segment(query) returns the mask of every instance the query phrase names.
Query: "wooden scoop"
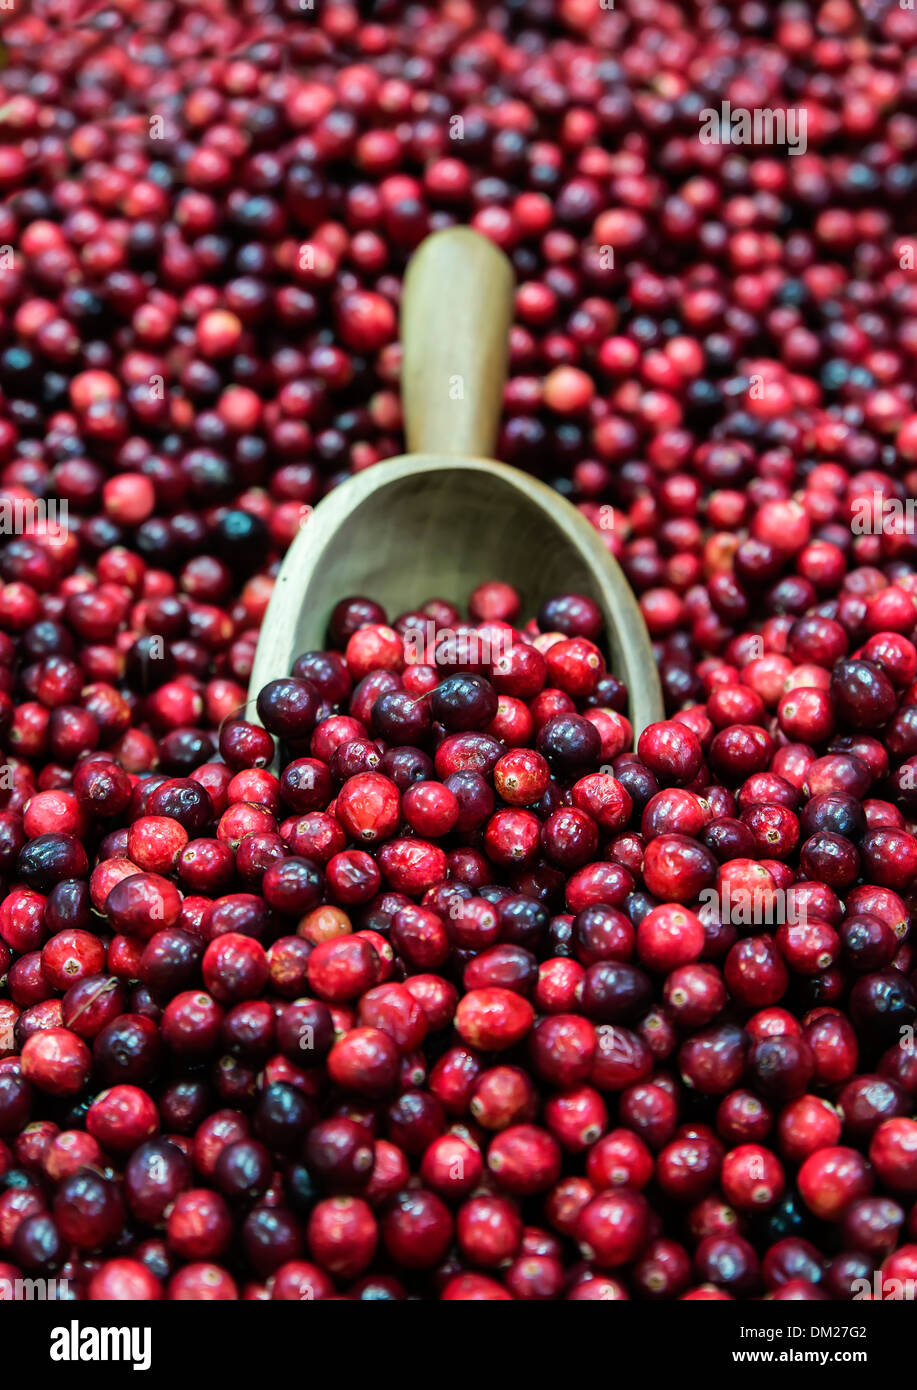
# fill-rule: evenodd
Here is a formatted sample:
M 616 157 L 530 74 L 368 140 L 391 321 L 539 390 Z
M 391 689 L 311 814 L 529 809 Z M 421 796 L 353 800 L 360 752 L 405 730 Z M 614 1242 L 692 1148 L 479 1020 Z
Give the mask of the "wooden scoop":
M 285 556 L 261 629 L 249 689 L 251 705 L 266 682 L 289 674 L 296 655 L 325 646 L 328 618 L 339 599 L 358 594 L 378 600 L 392 618 L 431 597 L 447 598 L 463 612 L 471 591 L 487 578 L 506 581 L 520 592 L 524 618 L 535 615 L 544 599 L 563 593 L 586 593 L 598 603 L 604 616 L 611 670 L 627 683 L 634 734 L 665 716 L 661 688 L 646 628 L 628 582 L 588 521 L 557 492 L 515 468 L 491 460 L 498 429 L 506 372 L 514 286 L 513 270 L 503 253 L 473 229 L 455 227 L 432 234 L 419 247 L 406 271 L 401 312 L 403 409 L 409 454 L 374 465 L 335 488 L 314 510 Z

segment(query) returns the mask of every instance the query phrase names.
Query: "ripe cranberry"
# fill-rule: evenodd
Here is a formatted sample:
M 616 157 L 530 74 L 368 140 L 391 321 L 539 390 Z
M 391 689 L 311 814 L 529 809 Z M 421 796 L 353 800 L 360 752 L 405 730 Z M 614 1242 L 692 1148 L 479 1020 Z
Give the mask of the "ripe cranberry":
M 560 1177 L 561 1151 L 556 1139 L 544 1130 L 534 1125 L 516 1125 L 505 1129 L 492 1140 L 487 1153 L 487 1166 L 496 1179 L 499 1187 L 518 1196 L 529 1196 L 548 1189 Z
M 803 1039 L 783 1035 L 755 1040 L 750 1047 L 747 1061 L 749 1072 L 754 1078 L 755 1089 L 769 1099 L 788 1100 L 805 1093 L 814 1071 L 814 1059 L 811 1049 Z
M 311 681 L 301 677 L 291 676 L 269 682 L 259 693 L 257 701 L 258 717 L 270 733 L 287 740 L 306 738 L 313 728 L 319 706 L 319 691 Z
M 399 1073 L 399 1053 L 396 1045 L 387 1034 L 374 1027 L 353 1028 L 334 1045 L 327 1059 L 328 1074 L 336 1084 L 359 1095 L 374 1099 L 386 1096 L 396 1087 Z
M 830 689 L 834 707 L 842 723 L 852 729 L 871 729 L 883 726 L 895 711 L 897 702 L 892 684 L 880 668 L 867 661 L 850 659 L 839 663 L 832 672 Z
M 551 1084 L 566 1089 L 571 1088 L 587 1080 L 591 1073 L 596 1047 L 595 1029 L 589 1022 L 575 1015 L 555 1014 L 550 1017 L 541 1019 L 534 1027 L 531 1038 L 531 1052 L 533 1065 L 540 1076 Z
M 125 1168 L 124 1194 L 127 1205 L 133 1216 L 145 1225 L 155 1226 L 160 1224 L 169 1208 L 181 1192 L 191 1185 L 191 1165 L 186 1155 L 176 1145 L 165 1140 L 150 1140 L 135 1148 Z
M 193 984 L 199 976 L 201 945 L 197 937 L 175 928 L 156 933 L 145 945 L 136 969 L 144 985 L 157 997 L 166 997 L 186 986 Z
M 271 1157 L 266 1147 L 255 1139 L 241 1139 L 224 1146 L 218 1156 L 214 1171 L 214 1183 L 223 1196 L 232 1201 L 250 1203 L 265 1195 L 270 1185 L 273 1171 Z
M 864 1251 L 879 1259 L 889 1256 L 898 1244 L 900 1230 L 904 1220 L 904 1210 L 887 1196 L 860 1199 L 849 1207 L 843 1221 L 843 1243 L 846 1248 Z
M 708 1235 L 698 1245 L 694 1258 L 695 1271 L 698 1277 L 738 1297 L 744 1297 L 754 1293 L 760 1283 L 760 1269 L 758 1260 L 753 1248 L 742 1236 L 734 1235 Z
M 482 1194 L 471 1198 L 462 1204 L 456 1219 L 456 1235 L 460 1251 L 469 1262 L 485 1268 L 494 1268 L 515 1256 L 520 1248 L 523 1236 L 523 1225 L 515 1204 L 505 1197 Z
M 829 1013 L 810 1021 L 805 1028 L 806 1039 L 812 1051 L 815 1062 L 815 1078 L 822 1084 L 836 1084 L 847 1080 L 855 1072 L 858 1059 L 858 1045 L 856 1035 L 849 1021 L 844 1016 Z
M 156 873 L 138 873 L 130 872 L 114 885 L 105 900 L 105 911 L 113 930 L 148 939 L 158 931 L 176 925 L 181 911 L 181 898 L 174 885 L 167 879 Z
M 643 1189 L 651 1179 L 654 1169 L 654 1163 L 648 1147 L 638 1136 L 627 1130 L 617 1129 L 601 1137 L 590 1150 L 587 1159 L 587 1173 L 590 1181 L 597 1190 L 620 1187 Z
M 797 1180 L 799 1192 L 807 1207 L 822 1220 L 839 1221 L 853 1201 L 870 1194 L 872 1187 L 872 1176 L 867 1161 L 855 1150 L 839 1146 L 820 1149 L 808 1157 L 800 1169 Z
M 307 1243 L 314 1258 L 320 1266 L 331 1274 L 341 1278 L 352 1279 L 361 1274 L 371 1262 L 378 1239 L 377 1223 L 370 1207 L 361 1198 L 346 1196 L 327 1198 L 315 1206 L 310 1217 L 306 1234 Z
M 173 1301 L 233 1301 L 239 1298 L 237 1286 L 229 1273 L 215 1264 L 204 1261 L 189 1263 L 177 1272 L 170 1281 L 166 1290 L 166 1298 Z
M 157 1131 L 159 1124 L 159 1116 L 155 1105 L 149 1096 L 138 1088 L 127 1085 L 118 1085 L 98 1095 L 89 1108 L 86 1117 L 87 1128 L 103 1147 L 114 1152 L 130 1152 Z
M 218 1045 L 223 1013 L 222 1009 L 208 993 L 197 990 L 188 990 L 177 995 L 168 1003 L 163 1011 L 161 1022 L 162 1039 L 168 1049 L 177 1055 L 201 1058 L 212 1054 Z
M 875 1130 L 870 1143 L 869 1158 L 881 1182 L 895 1192 L 909 1195 L 917 1190 L 917 1121 L 904 1117 L 895 1117 L 882 1121 Z
M 640 736 L 637 747 L 638 755 L 645 765 L 666 785 L 684 785 L 691 782 L 700 770 L 703 755 L 700 743 L 695 734 L 684 725 L 673 721 L 664 721 L 647 727 Z
M 849 1002 L 851 1022 L 861 1035 L 878 1043 L 890 1044 L 897 1036 L 900 1040 L 902 1027 L 909 1027 L 917 1011 L 917 995 L 909 980 L 897 970 L 888 970 L 883 972 L 866 975 L 857 980 L 851 991 Z
M 594 1197 L 580 1213 L 576 1227 L 576 1237 L 585 1258 L 606 1270 L 629 1263 L 639 1255 L 647 1242 L 649 1234 L 649 1207 L 642 1195 L 624 1190 L 615 1191 L 609 1190 Z
M 74 929 L 67 929 L 57 933 L 42 947 L 42 972 L 48 981 L 57 989 L 64 990 L 88 976 L 99 972 L 105 963 L 104 948 L 98 938 L 87 932 Z
M 429 1092 L 408 1087 L 387 1108 L 385 1114 L 386 1131 L 390 1140 L 404 1153 L 412 1157 L 421 1155 L 443 1130 L 445 1121 L 444 1109 L 437 1097 Z
M 746 1040 L 741 1030 L 733 1025 L 725 1024 L 701 1030 L 683 1044 L 679 1052 L 678 1063 L 685 1084 L 707 1095 L 724 1095 L 735 1088 L 742 1076 L 746 1060 Z
M 523 810 L 508 809 L 497 812 L 488 822 L 484 837 L 484 848 L 489 860 L 502 868 L 524 869 L 532 865 L 537 857 L 542 828 L 537 815 Z
M 449 1211 L 435 1194 L 422 1188 L 418 1188 L 397 1194 L 382 1218 L 380 1232 L 386 1251 L 396 1264 L 406 1269 L 422 1269 L 434 1266 L 444 1257 L 452 1238 L 453 1224 Z
M 433 718 L 451 732 L 459 732 L 485 729 L 497 714 L 497 694 L 490 682 L 480 675 L 462 674 L 448 677 L 433 690 L 430 701 Z
M 488 1051 L 501 1051 L 513 1046 L 526 1036 L 534 1020 L 534 1011 L 531 1005 L 516 993 L 500 988 L 473 989 L 460 1000 L 456 1016 L 456 1028 L 463 1040 L 471 1046 Z
M 652 998 L 652 988 L 648 976 L 639 968 L 623 962 L 603 960 L 589 967 L 582 982 L 581 1007 L 588 1018 L 603 1024 L 631 1023 L 646 1013 Z
M 675 1111 L 670 1098 L 658 1087 L 633 1087 L 624 1097 L 621 1117 L 643 1131 L 649 1143 L 661 1150 L 657 1163 L 657 1179 L 668 1195 L 685 1200 L 694 1199 L 708 1191 L 719 1173 L 722 1157 L 721 1148 L 713 1135 L 684 1133 L 673 1139 L 675 1127 Z M 671 1103 L 666 1112 L 663 1096 Z M 651 1097 L 655 1104 L 655 1112 L 650 1106 Z
M 704 932 L 700 920 L 690 910 L 668 903 L 652 909 L 639 923 L 636 940 L 637 952 L 643 964 L 650 970 L 667 974 L 679 967 L 691 964 L 698 960 L 704 949 Z
M 90 1168 L 84 1168 L 71 1176 L 65 1177 L 58 1187 L 53 1200 L 53 1214 L 58 1231 L 63 1240 L 84 1252 L 107 1247 L 116 1241 L 122 1230 L 124 1219 L 124 1209 L 118 1185 Z
M 77 1095 L 87 1083 L 91 1068 L 91 1057 L 85 1042 L 73 1033 L 64 1028 L 53 1027 L 31 1035 L 23 1046 L 21 1060 L 23 1077 L 48 1095 L 64 1097 Z
M 246 1260 L 260 1277 L 267 1277 L 289 1260 L 297 1259 L 302 1247 L 302 1238 L 300 1226 L 293 1213 L 282 1207 L 257 1207 L 247 1216 L 242 1226 L 242 1243 Z
M 455 793 L 446 786 L 435 781 L 419 781 L 414 783 L 402 794 L 401 811 L 408 824 L 422 837 L 439 838 L 455 828 L 460 816 L 460 805 Z
M 888 1078 L 869 1074 L 853 1078 L 844 1087 L 837 1101 L 847 1136 L 863 1141 L 869 1139 L 883 1120 L 905 1113 L 908 1107 L 907 1094 Z
M 170 1248 L 184 1259 L 219 1259 L 232 1237 L 232 1218 L 226 1203 L 218 1193 L 212 1193 L 205 1188 L 190 1188 L 175 1198 L 165 1226 L 165 1237 Z
M 333 1003 L 341 1003 L 358 997 L 376 982 L 378 957 L 369 943 L 355 935 L 324 941 L 315 947 L 308 960 L 307 971 L 310 986 L 323 1000 Z
M 739 1211 L 746 1211 L 773 1206 L 780 1199 L 785 1189 L 785 1178 L 779 1161 L 763 1145 L 745 1144 L 734 1149 L 724 1158 L 721 1179 L 721 1185 L 725 1198 Z
M 100 1079 L 110 1084 L 119 1081 L 144 1083 L 156 1073 L 160 1052 L 160 1045 L 158 1027 L 151 1019 L 140 1014 L 119 1012 L 116 1017 L 103 1024 L 93 1040 L 93 1061 Z
M 456 1132 L 442 1135 L 433 1140 L 423 1155 L 420 1172 L 425 1185 L 446 1200 L 465 1197 L 477 1187 L 483 1172 L 483 1158 L 477 1146 L 471 1142 L 470 1138 Z
M 583 776 L 598 762 L 601 754 L 601 741 L 595 726 L 583 717 L 571 713 L 556 715 L 548 719 L 538 731 L 536 743 L 537 750 L 546 760 L 556 776 L 565 779 Z
M 658 1239 L 649 1244 L 634 1269 L 633 1276 L 636 1288 L 644 1297 L 658 1300 L 675 1298 L 686 1289 L 690 1281 L 691 1261 L 685 1249 L 673 1240 Z
M 99 1167 L 103 1161 L 101 1149 L 96 1140 L 84 1131 L 74 1130 L 66 1130 L 55 1136 L 48 1147 L 43 1160 L 44 1170 L 53 1182 L 58 1183 L 64 1178 L 74 1174 L 84 1167 Z
M 803 1279 L 814 1285 L 820 1284 L 823 1276 L 822 1263 L 817 1249 L 808 1242 L 797 1237 L 790 1237 L 777 1241 L 767 1252 L 762 1263 L 762 1274 L 766 1287 L 772 1291 L 780 1289 L 795 1281 Z
M 169 873 L 189 838 L 188 833 L 178 821 L 165 816 L 142 816 L 129 827 L 127 848 L 128 856 L 141 870 L 160 875 Z
M 781 1112 L 778 1127 L 780 1150 L 790 1161 L 799 1163 L 820 1149 L 837 1144 L 842 1133 L 842 1121 L 836 1110 L 826 1101 L 814 1096 L 806 1095 L 791 1101 Z
M 446 856 L 442 849 L 425 841 L 400 839 L 386 841 L 379 852 L 379 867 L 390 888 L 411 897 L 419 897 L 446 876 Z
M 348 779 L 343 785 L 335 803 L 335 814 L 348 835 L 361 843 L 371 844 L 387 838 L 396 831 L 400 818 L 400 799 L 397 787 L 390 779 L 370 771 Z
M 709 1023 L 720 1013 L 726 1002 L 726 989 L 720 972 L 712 965 L 690 964 L 675 968 L 667 977 L 664 988 L 665 1001 L 675 1021 L 684 1027 L 693 1028 L 701 1027 Z
M 250 937 L 231 932 L 225 932 L 211 941 L 203 955 L 201 967 L 205 987 L 214 998 L 225 1004 L 253 998 L 259 993 L 268 979 L 269 971 L 267 956 L 264 947 Z

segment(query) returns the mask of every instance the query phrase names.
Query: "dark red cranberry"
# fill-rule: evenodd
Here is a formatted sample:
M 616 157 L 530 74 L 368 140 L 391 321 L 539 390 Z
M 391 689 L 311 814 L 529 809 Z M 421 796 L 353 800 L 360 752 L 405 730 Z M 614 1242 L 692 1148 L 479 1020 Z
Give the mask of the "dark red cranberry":
M 114 1182 L 89 1168 L 84 1168 L 61 1182 L 54 1197 L 53 1210 L 56 1225 L 62 1239 L 82 1251 L 89 1251 L 109 1247 L 120 1236 L 124 1219 L 124 1210 L 119 1188 Z
M 126 1203 L 133 1216 L 144 1225 L 159 1226 L 167 1210 L 181 1192 L 190 1186 L 192 1179 L 190 1162 L 181 1149 L 166 1140 L 151 1140 L 134 1150 L 125 1168 L 124 1190 Z

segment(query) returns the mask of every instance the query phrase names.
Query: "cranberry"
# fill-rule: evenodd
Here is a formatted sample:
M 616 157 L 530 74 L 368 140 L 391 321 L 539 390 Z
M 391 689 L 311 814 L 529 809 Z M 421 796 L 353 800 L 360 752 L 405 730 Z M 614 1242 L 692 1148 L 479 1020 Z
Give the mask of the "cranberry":
M 127 1085 L 119 1085 L 98 1095 L 86 1114 L 86 1127 L 104 1148 L 116 1152 L 130 1152 L 157 1131 L 159 1124 L 158 1112 L 151 1098 L 138 1088 Z
M 679 1054 L 679 1066 L 686 1083 L 704 1094 L 723 1095 L 734 1088 L 742 1076 L 746 1059 L 746 1040 L 741 1030 L 732 1025 L 724 1024 L 700 1031 L 682 1045 Z
M 400 1266 L 407 1269 L 422 1269 L 434 1266 L 444 1257 L 452 1237 L 453 1223 L 448 1210 L 435 1193 L 421 1188 L 397 1194 L 381 1220 L 381 1237 L 389 1256 Z
M 547 761 L 555 775 L 567 779 L 585 774 L 599 759 L 601 751 L 600 738 L 594 726 L 585 718 L 572 714 L 557 714 L 542 725 L 537 735 L 537 750 Z
M 867 1162 L 856 1150 L 838 1146 L 820 1149 L 808 1157 L 800 1169 L 797 1180 L 800 1194 L 807 1207 L 822 1220 L 837 1221 L 842 1217 L 853 1200 L 870 1195 L 872 1186 L 872 1176 Z
M 406 1089 L 386 1108 L 386 1128 L 389 1139 L 404 1153 L 416 1157 L 423 1153 L 442 1131 L 445 1119 L 443 1107 L 437 1097 L 428 1092 L 417 1089 Z
M 123 1226 L 124 1210 L 118 1185 L 89 1168 L 84 1168 L 62 1180 L 54 1196 L 53 1211 L 56 1226 L 62 1238 L 83 1252 L 108 1247 L 117 1239 Z
M 461 1000 L 456 1015 L 456 1028 L 463 1040 L 472 1046 L 491 1051 L 499 1051 L 513 1046 L 529 1033 L 534 1019 L 534 1011 L 529 1003 L 513 992 L 500 988 L 473 989 Z
M 700 770 L 702 759 L 702 749 L 697 737 L 685 726 L 674 721 L 667 721 L 648 726 L 641 735 L 638 744 L 638 754 L 647 767 L 666 785 L 690 783 Z
M 353 1028 L 332 1048 L 327 1061 L 329 1075 L 336 1084 L 363 1096 L 374 1099 L 387 1095 L 394 1089 L 398 1079 L 399 1054 L 396 1045 L 388 1035 L 376 1027 Z
M 867 1037 L 886 1044 L 901 1036 L 900 1028 L 909 1027 L 917 1009 L 914 987 L 900 972 L 893 970 L 862 976 L 853 987 L 849 1000 L 851 1022 Z
M 160 1054 L 160 1041 L 156 1024 L 150 1019 L 139 1014 L 124 1013 L 105 1025 L 96 1036 L 93 1045 L 93 1059 L 102 1080 L 112 1084 L 116 1082 L 142 1083 L 150 1080 L 156 1072 Z
M 102 1269 L 95 1273 L 89 1283 L 87 1293 L 88 1298 L 93 1301 L 156 1301 L 162 1297 L 163 1291 L 161 1282 L 151 1270 L 138 1260 L 122 1259 L 113 1259 L 106 1262 Z
M 175 1301 L 233 1301 L 239 1298 L 237 1287 L 230 1274 L 214 1263 L 204 1261 L 188 1263 L 173 1276 L 166 1289 L 166 1298 Z
M 755 1144 L 744 1144 L 731 1151 L 724 1160 L 721 1178 L 721 1185 L 726 1198 L 739 1212 L 772 1206 L 782 1195 L 785 1188 L 785 1178 L 780 1164 L 767 1149 Z
M 485 1195 L 473 1196 L 460 1207 L 456 1222 L 456 1234 L 460 1251 L 471 1263 L 487 1268 L 493 1268 L 514 1257 L 520 1248 L 523 1235 L 522 1221 L 514 1204 L 504 1197 Z
M 704 1238 L 698 1245 L 694 1258 L 695 1269 L 699 1278 L 738 1296 L 748 1296 L 758 1288 L 760 1283 L 760 1269 L 757 1257 L 751 1244 L 739 1235 L 711 1235 Z
M 831 679 L 831 693 L 834 706 L 842 722 L 848 727 L 856 729 L 872 729 L 883 725 L 896 710 L 896 698 L 892 684 L 880 668 L 865 660 L 847 660 L 834 667 Z
M 52 1027 L 32 1035 L 22 1047 L 22 1075 L 41 1090 L 53 1096 L 69 1097 L 77 1095 L 88 1081 L 91 1068 L 91 1057 L 85 1042 L 67 1029 Z
M 875 1197 L 858 1200 L 849 1207 L 843 1221 L 843 1241 L 846 1248 L 862 1250 L 880 1259 L 891 1254 L 898 1244 L 899 1234 L 904 1218 L 904 1211 L 897 1203 L 886 1197 Z
M 466 1197 L 478 1185 L 483 1171 L 483 1160 L 479 1149 L 467 1138 L 457 1133 L 440 1135 L 426 1148 L 421 1165 L 421 1175 L 425 1184 L 445 1200 Z
M 873 1134 L 869 1149 L 869 1158 L 881 1181 L 896 1193 L 910 1194 L 917 1189 L 917 1158 L 914 1153 L 917 1148 L 917 1124 L 912 1119 L 893 1117 L 880 1123 Z
M 352 1279 L 364 1272 L 372 1260 L 378 1238 L 377 1223 L 372 1211 L 364 1201 L 356 1197 L 341 1196 L 327 1199 L 317 1204 L 310 1217 L 306 1234 L 309 1249 L 319 1265 L 330 1273 L 341 1278 Z
M 209 994 L 198 990 L 189 990 L 176 995 L 166 1006 L 162 1013 L 161 1032 L 163 1041 L 170 1050 L 179 1055 L 202 1057 L 213 1053 L 218 1043 L 223 1014 L 221 1008 Z
M 778 1126 L 780 1149 L 791 1161 L 800 1162 L 819 1149 L 836 1144 L 841 1137 L 842 1127 L 841 1117 L 828 1102 L 814 1096 L 800 1096 L 788 1104 L 781 1113 Z
M 188 1158 L 176 1145 L 164 1140 L 151 1140 L 134 1149 L 125 1169 L 125 1199 L 132 1214 L 146 1225 L 159 1225 L 168 1209 L 182 1191 L 191 1185 L 191 1167 Z
M 268 979 L 269 971 L 267 956 L 264 948 L 250 937 L 226 931 L 210 942 L 200 963 L 205 986 L 214 998 L 225 1004 L 253 998 L 259 993 Z
M 0 1135 L 8 1136 L 18 1133 L 28 1122 L 31 1110 L 32 1092 L 31 1087 L 25 1077 L 15 1071 L 0 1072 Z
M 432 781 L 419 781 L 414 783 L 404 792 L 401 802 L 401 812 L 412 828 L 421 836 L 438 838 L 446 834 L 456 826 L 460 816 L 460 805 L 455 793 L 446 786 Z
M 176 925 L 181 911 L 181 898 L 173 884 L 161 875 L 152 873 L 129 873 L 113 886 L 105 901 L 105 909 L 111 926 L 116 930 L 148 939 L 158 931 Z
M 433 690 L 430 701 L 433 718 L 451 732 L 486 729 L 497 713 L 497 694 L 490 682 L 478 675 L 463 674 L 448 677 Z
M 641 921 L 637 930 L 636 948 L 641 961 L 650 970 L 669 974 L 678 967 L 688 965 L 698 960 L 704 948 L 704 931 L 699 919 L 689 910 L 668 904 L 652 909 Z
M 559 1178 L 561 1161 L 560 1147 L 551 1135 L 534 1125 L 517 1125 L 504 1130 L 492 1140 L 488 1150 L 487 1166 L 496 1179 L 499 1187 L 519 1196 L 528 1196 L 548 1189 Z
M 270 1275 L 287 1261 L 297 1258 L 302 1248 L 302 1238 L 299 1223 L 291 1212 L 282 1207 L 257 1207 L 247 1216 L 242 1226 L 242 1242 L 247 1259 L 256 1273 L 264 1277 Z
M 724 1097 L 717 1110 L 716 1121 L 717 1133 L 728 1142 L 764 1140 L 772 1130 L 774 1117 L 771 1109 L 750 1091 L 737 1090 Z
M 647 1242 L 649 1231 L 649 1209 L 645 1199 L 637 1193 L 609 1190 L 596 1196 L 582 1211 L 577 1222 L 576 1235 L 584 1256 L 601 1268 L 610 1269 L 629 1263 L 640 1254 Z

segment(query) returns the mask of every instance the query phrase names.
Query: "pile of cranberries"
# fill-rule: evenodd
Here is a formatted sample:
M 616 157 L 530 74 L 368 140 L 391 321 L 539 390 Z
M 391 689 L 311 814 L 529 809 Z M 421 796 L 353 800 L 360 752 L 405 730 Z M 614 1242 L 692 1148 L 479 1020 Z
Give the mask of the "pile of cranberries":
M 361 7 L 346 0 L 19 0 L 3 15 L 0 119 L 0 1293 L 27 1277 L 76 1298 L 804 1298 L 901 1297 L 917 1277 L 917 526 L 917 11 L 841 0 L 688 4 L 688 0 L 463 0 Z M 402 615 L 342 594 L 327 639 L 246 705 L 255 642 L 283 553 L 314 504 L 344 478 L 402 450 L 397 309 L 405 261 L 428 231 L 467 222 L 507 251 L 519 281 L 498 456 L 546 479 L 578 506 L 626 571 L 652 637 L 669 718 L 634 736 L 593 603 L 569 592 L 529 616 L 505 582 L 483 582 L 463 615 L 438 598 Z M 806 151 L 700 141 L 701 112 L 727 101 L 736 109 L 806 108 Z
M 775 658 L 749 663 L 763 679 L 718 670 L 706 700 L 642 731 L 633 754 L 625 686 L 605 669 L 596 603 L 575 593 L 548 600 L 528 624 L 510 585 L 490 580 L 470 595 L 469 620 L 438 598 L 392 620 L 371 598 L 343 598 L 330 617 L 330 650 L 305 653 L 256 697 L 257 723 L 240 710 L 222 719 L 217 737 L 175 726 L 155 744 L 163 770 L 130 775 L 86 705 L 52 704 L 44 734 L 65 745 L 66 774 L 18 790 L 23 809 L 0 812 L 0 853 L 12 881 L 0 908 L 5 994 L 0 1009 L 0 1273 L 61 1279 L 73 1296 L 93 1299 L 566 1298 L 850 1297 L 876 1274 L 898 1289 L 917 1276 L 917 1051 L 907 891 L 917 872 L 917 839 L 893 804 L 868 795 L 889 764 L 874 728 L 908 734 L 917 649 L 904 634 L 884 631 L 847 658 L 842 624 L 816 614 L 789 625 L 785 645 L 807 659 L 805 684 L 775 678 Z M 194 688 L 176 677 L 147 698 L 163 722 Z M 821 754 L 784 732 L 791 719 L 823 743 L 836 718 L 850 728 Z M 52 658 L 25 669 L 35 682 L 60 674 Z

